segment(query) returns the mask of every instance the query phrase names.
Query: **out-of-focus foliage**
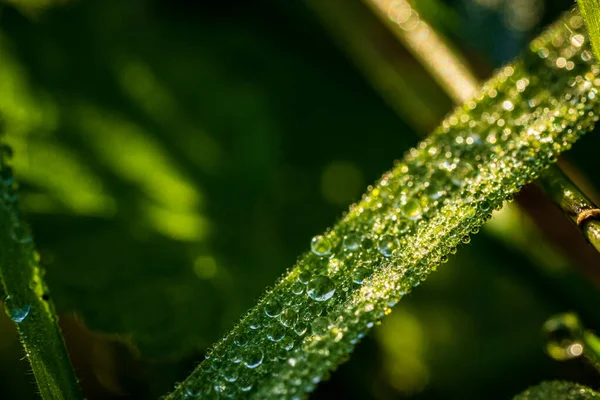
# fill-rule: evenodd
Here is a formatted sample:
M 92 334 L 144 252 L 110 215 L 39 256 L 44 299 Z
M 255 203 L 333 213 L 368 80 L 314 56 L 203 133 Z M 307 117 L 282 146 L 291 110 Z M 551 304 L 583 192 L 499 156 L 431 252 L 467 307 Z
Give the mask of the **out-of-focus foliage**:
M 333 203 L 324 213 L 330 217 L 339 204 L 356 199 L 364 182 L 364 170 L 372 177 L 384 162 L 377 153 L 366 155 L 361 172 L 354 164 L 330 156 L 333 142 L 343 155 L 345 129 L 369 130 L 383 142 L 388 133 L 378 128 L 395 120 L 353 73 L 337 74 L 342 81 L 331 80 L 329 72 L 313 67 L 314 60 L 290 49 L 286 39 L 267 37 L 260 24 L 240 24 L 241 18 L 223 19 L 223 26 L 198 26 L 192 21 L 181 23 L 177 14 L 147 25 L 147 2 L 86 2 L 45 16 L 40 22 L 28 23 L 7 11 L 0 76 L 6 94 L 0 99 L 8 140 L 16 151 L 15 168 L 25 186 L 22 201 L 34 221 L 48 275 L 60 312 L 76 312 L 90 329 L 128 337 L 146 357 L 160 357 L 203 349 L 235 319 L 284 266 L 297 249 L 279 242 L 289 236 L 310 236 L 310 228 L 321 225 L 323 213 L 284 222 L 277 216 L 310 202 Z M 314 172 L 323 176 L 321 182 L 306 179 L 307 170 L 294 168 L 308 151 L 315 162 Z M 333 126 L 318 124 L 324 114 L 344 116 L 334 123 L 338 136 L 320 139 L 324 132 L 334 131 Z M 350 82 L 364 94 L 337 99 Z M 312 100 L 314 87 L 332 88 L 316 105 Z M 295 147 L 300 137 L 304 152 L 282 158 L 281 152 Z M 291 68 L 303 73 L 309 87 L 287 72 Z M 324 43 L 318 53 L 329 59 L 333 48 Z M 256 63 L 261 75 L 251 74 L 247 63 Z M 395 141 L 401 149 L 411 137 L 398 137 Z M 333 59 L 341 71 L 343 60 Z M 133 22 L 137 34 L 129 34 Z M 57 223 L 65 230 L 57 235 Z M 331 191 L 332 181 L 340 188 Z M 370 95 L 372 106 L 364 105 Z M 390 149 L 387 160 L 396 153 Z
M 20 10 L 26 15 L 34 17 L 39 17 L 42 12 L 51 7 L 59 6 L 64 5 L 73 0 L 1 0 L 0 3 L 10 4 L 10 5 L 14 6 Z
M 513 400 L 584 400 L 600 398 L 600 394 L 599 394 L 591 389 L 581 385 L 569 382 L 551 381 L 553 382 L 544 382 L 537 386 L 531 388 L 516 396 Z

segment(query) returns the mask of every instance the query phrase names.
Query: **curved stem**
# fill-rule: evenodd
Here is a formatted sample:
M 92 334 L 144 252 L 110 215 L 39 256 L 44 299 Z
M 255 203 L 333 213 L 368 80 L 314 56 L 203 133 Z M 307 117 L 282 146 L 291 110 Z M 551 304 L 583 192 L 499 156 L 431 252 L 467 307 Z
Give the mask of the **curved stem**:
M 600 252 L 600 210 L 564 173 L 561 169 L 554 165 L 552 165 L 543 173 L 541 178 L 537 182 L 540 188 L 560 207 L 570 220 L 574 223 L 593 246 Z

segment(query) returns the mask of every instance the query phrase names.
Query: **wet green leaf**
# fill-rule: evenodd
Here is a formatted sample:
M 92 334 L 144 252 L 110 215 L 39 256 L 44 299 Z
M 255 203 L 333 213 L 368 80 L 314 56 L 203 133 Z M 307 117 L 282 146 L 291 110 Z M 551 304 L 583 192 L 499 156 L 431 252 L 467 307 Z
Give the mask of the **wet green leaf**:
M 600 68 L 596 65 L 586 40 L 573 42 L 570 38 L 575 34 L 586 35 L 582 20 L 577 11 L 573 11 L 531 43 L 529 50 L 521 58 L 501 69 L 484 87 L 480 94 L 450 115 L 431 136 L 406 153 L 402 161 L 371 188 L 340 222 L 330 230 L 313 238 L 310 252 L 301 257 L 294 269 L 280 280 L 225 338 L 216 344 L 205 360 L 168 399 L 224 395 L 253 398 L 296 398 L 309 392 L 347 357 L 357 342 L 405 295 L 448 259 L 460 243 L 469 243 L 471 234 L 524 185 L 534 179 L 598 120 L 597 90 Z M 293 313 L 295 324 L 288 323 Z
M 0 151 L 0 219 L 0 293 L 2 293 L 4 310 L 8 316 L 17 326 L 26 357 L 30 364 L 37 383 L 39 392 L 44 400 L 66 400 L 82 398 L 69 359 L 58 324 L 53 304 L 50 298 L 50 294 L 43 280 L 43 272 L 39 265 L 39 256 L 35 250 L 32 237 L 27 226 L 20 216 L 18 205 L 17 185 L 11 168 L 6 164 L 12 151 L 9 147 L 1 146 Z

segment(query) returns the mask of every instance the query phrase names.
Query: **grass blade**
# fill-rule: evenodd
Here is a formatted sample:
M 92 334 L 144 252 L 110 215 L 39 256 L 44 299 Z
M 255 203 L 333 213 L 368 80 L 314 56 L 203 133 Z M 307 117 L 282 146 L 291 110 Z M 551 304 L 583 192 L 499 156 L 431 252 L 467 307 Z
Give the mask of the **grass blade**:
M 310 252 L 301 257 L 295 268 L 281 279 L 222 341 L 216 344 L 203 363 L 169 396 L 168 400 L 227 397 L 264 399 L 301 397 L 346 359 L 356 343 L 407 293 L 440 265 L 490 217 L 492 210 L 497 209 L 525 184 L 535 179 L 597 121 L 598 99 L 596 95 L 600 70 L 594 63 L 587 42 L 575 43 L 569 40 L 573 32 L 585 35 L 581 17 L 574 10 L 535 40 L 522 58 L 503 68 L 485 85 L 481 93 L 451 114 L 433 134 L 407 153 L 401 162 L 372 187 L 338 224 L 324 234 L 313 238 Z M 365 145 L 381 145 L 369 143 L 365 135 Z
M 5 155 L 0 170 L 0 268 L 1 291 L 5 294 L 4 305 L 6 313 L 17 325 L 26 356 L 31 365 L 41 395 L 44 400 L 73 400 L 82 399 L 58 325 L 54 308 L 49 298 L 49 293 L 42 279 L 42 271 L 39 266 L 39 259 L 27 227 L 20 218 L 17 203 L 16 187 L 10 167 L 6 166 Z M 4 154 L 9 152 L 8 147 L 3 147 Z

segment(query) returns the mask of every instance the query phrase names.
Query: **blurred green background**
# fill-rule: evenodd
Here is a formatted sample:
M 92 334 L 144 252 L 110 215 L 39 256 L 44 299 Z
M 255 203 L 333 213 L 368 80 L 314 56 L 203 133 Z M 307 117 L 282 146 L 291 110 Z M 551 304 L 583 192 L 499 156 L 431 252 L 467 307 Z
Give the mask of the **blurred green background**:
M 206 348 L 224 334 L 267 288 L 307 249 L 310 238 L 332 224 L 369 185 L 451 109 L 451 102 L 399 43 L 385 37 L 385 29 L 358 0 L 346 0 L 350 10 L 332 9 L 350 30 L 393 55 L 395 66 L 411 83 L 414 93 L 397 93 L 399 103 L 425 102 L 410 121 L 378 94 L 344 44 L 344 39 L 327 28 L 327 16 L 309 1 L 244 0 L 214 1 L 192 0 L 5 0 L 0 9 L 0 121 L 7 140 L 15 150 L 14 166 L 20 182 L 22 207 L 31 223 L 74 366 L 88 399 L 155 399 L 167 393 L 201 361 Z M 544 379 L 569 379 L 593 386 L 599 376 L 582 359 L 559 363 L 545 355 L 541 326 L 553 313 L 575 309 L 589 328 L 600 328 L 596 305 L 600 299 L 593 286 L 547 247 L 538 247 L 537 236 L 519 238 L 520 248 L 486 235 L 478 235 L 452 261 L 411 294 L 357 348 L 350 361 L 319 386 L 312 399 L 505 399 Z M 482 79 L 494 68 L 518 54 L 542 27 L 572 5 L 573 1 L 513 0 L 428 0 L 419 5 L 422 14 L 460 49 Z M 37 393 L 11 320 L 0 316 L 0 399 L 36 399 Z M 600 141 L 590 134 L 568 156 L 600 188 L 589 153 Z M 516 219 L 511 230 L 527 223 Z

